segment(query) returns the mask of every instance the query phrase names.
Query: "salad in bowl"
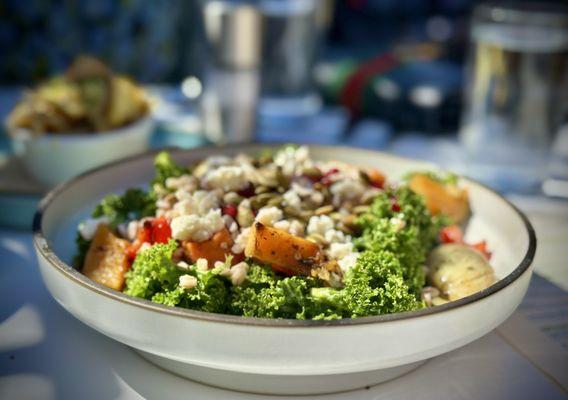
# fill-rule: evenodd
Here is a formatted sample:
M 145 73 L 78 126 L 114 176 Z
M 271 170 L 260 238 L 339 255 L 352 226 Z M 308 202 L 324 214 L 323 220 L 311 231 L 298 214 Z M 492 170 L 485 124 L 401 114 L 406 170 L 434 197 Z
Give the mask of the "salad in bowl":
M 489 262 L 491 255 L 485 241 L 466 244 L 461 231 L 471 214 L 467 191 L 459 186 L 454 176 L 421 171 L 411 172 L 402 180 L 392 181 L 380 169 L 361 167 L 338 161 L 312 159 L 308 147 L 287 146 L 253 155 L 211 156 L 185 166 L 176 163 L 166 151 L 155 156 L 155 175 L 147 190 L 132 188 L 122 193 L 107 195 L 94 209 L 91 217 L 78 225 L 75 266 L 94 281 L 125 294 L 169 306 L 237 316 L 283 319 L 329 320 L 372 316 L 410 311 L 439 305 L 468 296 L 492 285 L 497 280 Z

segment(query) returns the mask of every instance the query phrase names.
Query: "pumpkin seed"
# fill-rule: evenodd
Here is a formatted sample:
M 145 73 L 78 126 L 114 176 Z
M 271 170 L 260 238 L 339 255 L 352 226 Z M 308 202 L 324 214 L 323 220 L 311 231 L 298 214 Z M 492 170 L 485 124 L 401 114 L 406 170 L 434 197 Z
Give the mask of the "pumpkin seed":
M 370 206 L 368 205 L 358 205 L 353 208 L 353 212 L 356 214 L 361 214 L 369 211 L 370 210 Z
M 316 180 L 322 177 L 322 175 L 321 171 L 317 168 L 312 166 L 313 167 L 306 167 L 301 170 L 300 174 L 303 175 L 307 176 Z
M 265 206 L 269 200 L 274 198 L 278 195 L 275 193 L 264 193 L 257 195 L 250 198 L 250 203 L 252 208 L 257 209 L 259 209 Z
M 339 221 L 342 220 L 343 216 L 344 215 L 338 212 L 333 212 L 329 214 L 329 217 L 335 221 Z
M 271 191 L 271 189 L 269 187 L 265 186 L 259 186 L 255 188 L 255 194 L 261 194 L 266 193 Z
M 276 171 L 276 178 L 279 187 L 283 187 L 285 188 L 290 186 L 290 178 L 286 176 L 283 172 L 282 167 L 279 166 Z
M 306 210 L 300 212 L 299 218 L 307 222 L 312 217 L 313 213 L 312 211 Z
M 286 205 L 283 209 L 284 213 L 291 216 L 298 217 L 300 216 L 300 210 L 297 209 L 293 207 L 287 206 Z
M 314 214 L 318 216 L 327 214 L 331 213 L 334 209 L 334 206 L 332 205 L 326 205 L 316 209 L 314 212 Z
M 341 231 L 347 234 L 351 234 L 350 235 L 354 233 L 353 229 L 350 227 L 341 222 L 338 225 L 337 223 L 337 228 Z
M 355 226 L 357 217 L 356 216 L 352 214 L 347 214 L 349 215 L 341 215 L 340 220 L 343 224 L 350 227 Z
M 361 180 L 368 185 L 372 182 L 369 176 L 365 171 L 361 170 L 359 170 L 359 175 Z
M 275 206 L 280 207 L 283 200 L 281 196 L 278 196 L 271 199 L 267 202 L 267 206 Z

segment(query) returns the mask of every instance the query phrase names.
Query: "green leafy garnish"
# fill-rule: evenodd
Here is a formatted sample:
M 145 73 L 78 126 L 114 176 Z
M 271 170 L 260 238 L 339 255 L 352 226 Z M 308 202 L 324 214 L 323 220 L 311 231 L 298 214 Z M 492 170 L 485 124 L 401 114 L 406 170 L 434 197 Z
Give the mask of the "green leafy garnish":
M 156 197 L 151 193 L 146 192 L 140 189 L 128 189 L 122 196 L 114 194 L 108 195 L 96 206 L 92 214 L 93 217 L 100 217 L 104 216 L 110 219 L 110 227 L 114 228 L 121 223 L 136 219 L 154 215 L 156 210 Z
M 173 177 L 178 177 L 182 175 L 187 174 L 190 172 L 188 168 L 185 168 L 177 164 L 173 159 L 169 153 L 163 151 L 156 156 L 154 160 L 154 165 L 156 173 L 155 177 L 152 181 L 152 185 L 158 184 L 165 187 L 165 182 L 168 178 Z

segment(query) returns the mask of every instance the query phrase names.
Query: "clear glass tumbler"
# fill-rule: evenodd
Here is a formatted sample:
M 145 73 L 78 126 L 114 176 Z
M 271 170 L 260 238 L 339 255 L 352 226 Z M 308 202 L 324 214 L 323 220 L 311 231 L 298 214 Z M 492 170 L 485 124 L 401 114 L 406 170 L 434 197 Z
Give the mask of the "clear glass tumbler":
M 568 14 L 565 7 L 538 2 L 509 4 L 489 3 L 478 6 L 474 11 L 471 28 L 471 44 L 466 74 L 467 80 L 464 111 L 460 133 L 460 140 L 466 152 L 467 174 L 483 181 L 503 191 L 532 193 L 538 190 L 547 173 L 551 143 L 568 111 Z
M 321 107 L 321 100 L 315 91 L 315 86 L 313 80 L 313 69 L 321 44 L 322 38 L 330 23 L 333 6 L 333 0 L 260 0 L 259 5 L 263 19 L 262 56 L 262 81 L 260 113 L 266 116 L 276 115 L 280 116 L 311 115 Z

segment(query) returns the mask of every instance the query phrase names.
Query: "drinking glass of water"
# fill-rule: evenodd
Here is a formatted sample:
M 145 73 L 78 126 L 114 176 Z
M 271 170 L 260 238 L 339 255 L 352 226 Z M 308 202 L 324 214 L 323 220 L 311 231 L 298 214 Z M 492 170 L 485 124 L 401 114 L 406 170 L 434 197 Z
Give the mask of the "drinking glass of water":
M 460 133 L 460 140 L 466 152 L 467 174 L 505 191 L 533 193 L 538 190 L 547 173 L 551 144 L 568 112 L 568 10 L 559 5 L 547 5 L 535 2 L 507 4 L 491 3 L 480 5 L 474 11 L 471 29 L 471 45 L 466 75 L 468 84 L 466 91 L 465 106 Z

